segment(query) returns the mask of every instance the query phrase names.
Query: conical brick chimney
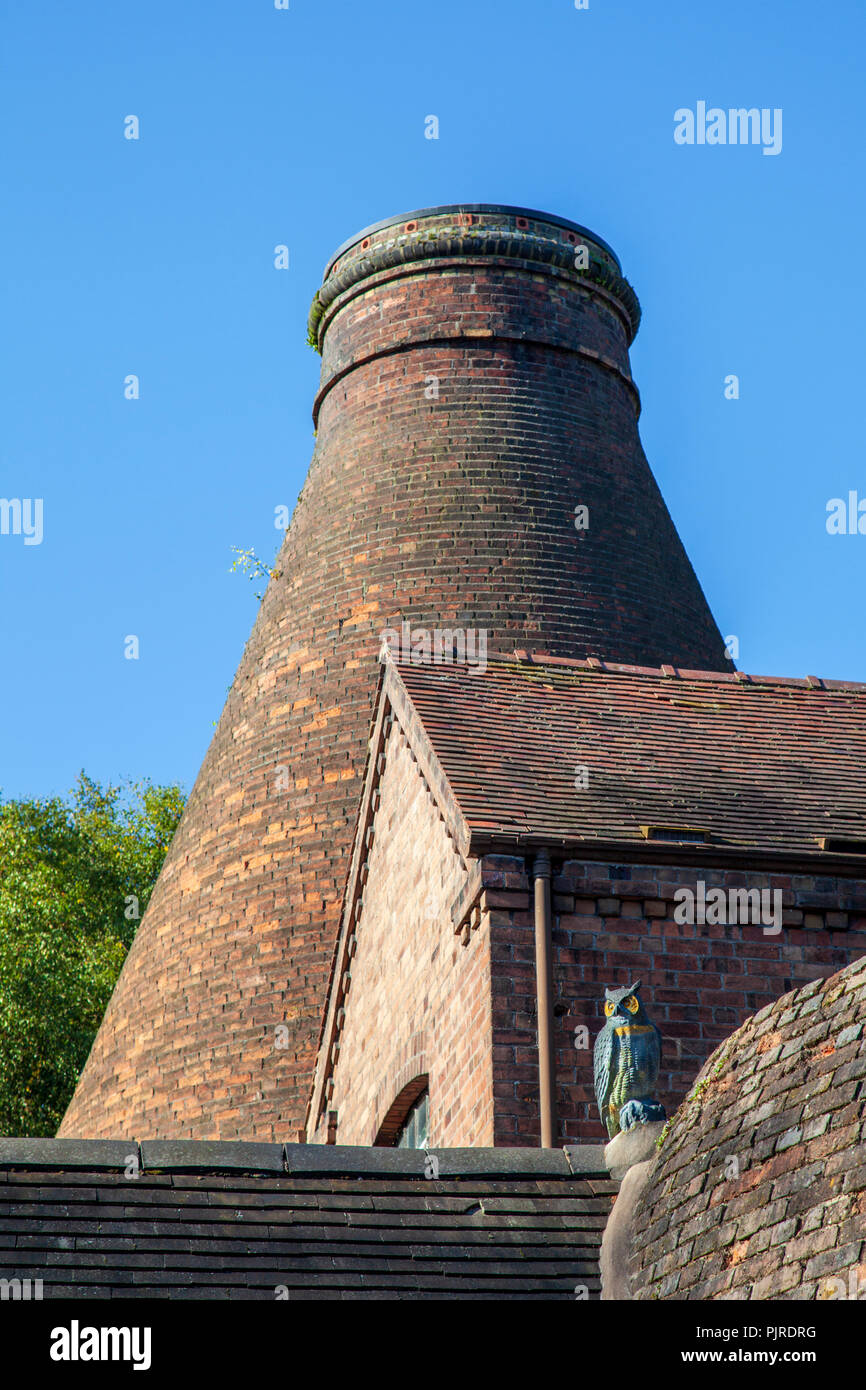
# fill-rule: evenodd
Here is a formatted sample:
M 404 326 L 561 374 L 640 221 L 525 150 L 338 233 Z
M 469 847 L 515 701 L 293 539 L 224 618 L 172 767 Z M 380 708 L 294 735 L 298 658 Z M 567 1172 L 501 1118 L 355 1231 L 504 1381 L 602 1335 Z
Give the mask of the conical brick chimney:
M 485 629 L 489 652 L 525 648 L 639 664 L 728 670 L 724 645 L 642 452 L 637 425 L 639 403 L 627 358 L 640 310 L 613 252 L 599 237 L 564 219 L 508 206 L 467 205 L 427 209 L 374 225 L 342 246 L 327 268 L 309 323 L 322 357 L 321 386 L 313 408 L 318 437 L 307 480 L 207 757 L 59 1134 L 65 1136 L 295 1139 L 304 1120 L 364 763 L 381 633 L 407 620 L 416 627 Z M 588 526 L 577 530 L 575 508 L 588 508 Z

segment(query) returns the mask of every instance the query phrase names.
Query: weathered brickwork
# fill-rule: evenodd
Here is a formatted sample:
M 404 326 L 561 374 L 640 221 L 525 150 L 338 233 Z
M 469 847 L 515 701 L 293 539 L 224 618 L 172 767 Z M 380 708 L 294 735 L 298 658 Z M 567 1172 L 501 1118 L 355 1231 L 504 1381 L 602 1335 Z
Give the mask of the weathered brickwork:
M 575 1048 L 575 1029 L 588 1027 L 590 1050 L 603 1021 L 604 987 L 642 981 L 642 998 L 664 1037 L 658 1097 L 672 1115 L 712 1050 L 750 1015 L 802 983 L 822 978 L 866 953 L 866 886 L 862 881 L 662 866 L 609 866 L 571 861 L 562 865 L 554 880 L 554 989 L 557 1012 L 556 1051 L 560 1142 L 599 1141 L 604 1136 L 593 1093 L 591 1051 Z M 501 892 L 490 920 L 494 1032 L 495 1144 L 530 1144 L 538 1141 L 537 1103 L 536 1000 L 532 904 L 529 885 Z M 780 935 L 765 935 L 760 926 L 679 924 L 674 919 L 674 894 L 679 886 L 694 887 L 699 878 L 709 887 L 781 889 L 785 924 Z M 522 859 L 513 860 L 509 870 L 513 883 L 524 868 Z
M 486 629 L 490 651 L 528 645 L 566 656 L 597 655 L 621 661 L 725 670 L 722 641 L 643 455 L 627 353 L 637 309 L 605 248 L 592 242 L 593 275 L 570 268 L 567 228 L 496 211 L 467 228 L 450 208 L 418 219 L 424 247 L 398 224 L 354 244 L 329 273 L 331 301 L 316 326 L 323 355 L 315 453 L 289 531 L 202 770 L 60 1133 L 64 1135 L 292 1139 L 303 1125 L 364 763 L 380 633 L 403 617 L 428 628 L 459 625 Z M 575 531 L 574 508 L 589 506 L 590 530 Z M 280 1026 L 288 1027 L 288 1048 L 273 1045 Z
M 388 743 L 385 771 L 380 782 L 362 913 L 355 927 L 357 945 L 351 957 L 351 988 L 346 996 L 333 1089 L 327 1107 L 337 1113 L 336 1143 L 374 1144 L 392 1103 L 412 1080 L 425 1072 L 429 1077 L 431 1146 L 447 1141 L 450 1146 L 485 1146 L 493 1143 L 489 932 L 484 926 L 461 937 L 456 935 L 447 910 L 466 880 L 466 868 L 441 826 L 441 818 L 403 733 L 396 727 Z M 324 1142 L 328 1126 L 321 1122 L 316 1138 Z
M 713 1053 L 664 1136 L 656 1166 L 637 1206 L 631 1276 L 635 1296 L 644 1299 L 756 1299 L 797 1300 L 866 1298 L 866 961 L 860 960 L 825 981 L 816 981 L 762 1009 Z

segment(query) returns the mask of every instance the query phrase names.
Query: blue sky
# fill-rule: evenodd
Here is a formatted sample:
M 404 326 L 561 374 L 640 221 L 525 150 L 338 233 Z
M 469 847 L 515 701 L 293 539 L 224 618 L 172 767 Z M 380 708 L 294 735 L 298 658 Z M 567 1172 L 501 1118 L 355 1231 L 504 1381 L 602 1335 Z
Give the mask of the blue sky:
M 866 536 L 828 536 L 826 501 L 866 487 L 862 433 L 865 11 L 855 0 L 733 0 L 711 7 L 688 0 L 593 0 L 583 12 L 570 0 L 438 0 L 437 4 L 295 0 L 282 12 L 269 0 L 59 4 L 4 6 L 0 114 L 5 132 L 2 250 L 6 283 L 0 497 L 44 499 L 43 543 L 0 534 L 0 786 L 7 796 L 64 793 L 81 767 L 102 781 L 127 776 L 193 784 L 258 606 L 251 583 L 230 571 L 233 545 L 273 558 L 275 505 L 293 506 L 309 464 L 319 359 L 305 344 L 305 318 L 323 266 L 337 245 L 369 222 L 429 204 L 484 201 L 526 205 L 580 221 L 613 244 L 644 308 L 631 362 L 643 399 L 643 445 L 724 634 L 737 634 L 743 670 L 866 680 L 863 592 Z M 675 145 L 674 111 L 707 104 L 783 109 L 783 150 Z M 273 247 L 290 246 L 290 270 L 274 270 Z M 139 635 L 140 660 L 124 659 L 125 635 Z M 727 374 L 740 376 L 740 400 L 724 400 Z M 124 117 L 139 116 L 140 140 L 124 139 Z M 140 400 L 124 399 L 124 378 L 140 377 Z M 439 141 L 423 138 L 426 115 L 439 116 Z

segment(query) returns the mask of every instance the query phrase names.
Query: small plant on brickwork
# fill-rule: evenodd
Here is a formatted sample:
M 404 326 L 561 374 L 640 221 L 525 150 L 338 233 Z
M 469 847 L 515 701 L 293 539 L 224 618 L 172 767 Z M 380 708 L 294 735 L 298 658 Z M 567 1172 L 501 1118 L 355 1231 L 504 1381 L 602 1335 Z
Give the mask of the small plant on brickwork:
M 686 1105 L 693 1104 L 700 1105 L 704 1095 L 711 1083 L 712 1077 L 705 1077 L 704 1079 L 696 1083 L 687 1096 L 685 1102 Z
M 659 1151 L 668 1137 L 672 1124 L 672 1118 L 669 1118 L 665 1123 L 661 1132 L 656 1141 L 656 1150 Z
M 268 580 L 279 578 L 281 572 L 261 561 L 252 548 L 246 550 L 242 550 L 236 547 L 231 547 L 237 558 L 233 561 L 229 572 L 242 571 L 251 581 L 258 582 L 264 578 Z M 263 598 L 264 594 L 256 592 L 255 596 L 260 602 Z
M 731 1052 L 728 1048 L 714 1065 L 710 1074 L 697 1082 L 685 1099 L 684 1105 L 694 1104 L 700 1105 L 708 1088 L 716 1082 L 725 1068 L 731 1056 Z M 657 1147 L 661 1146 L 667 1135 L 670 1120 L 657 1141 Z
M 718 1060 L 714 1066 L 711 1074 L 696 1083 L 685 1099 L 683 1105 L 695 1104 L 700 1105 L 707 1090 L 716 1081 L 727 1064 L 731 1054 L 729 1049 Z M 656 1142 L 656 1150 L 660 1150 L 667 1139 L 672 1126 L 673 1120 L 668 1118 Z

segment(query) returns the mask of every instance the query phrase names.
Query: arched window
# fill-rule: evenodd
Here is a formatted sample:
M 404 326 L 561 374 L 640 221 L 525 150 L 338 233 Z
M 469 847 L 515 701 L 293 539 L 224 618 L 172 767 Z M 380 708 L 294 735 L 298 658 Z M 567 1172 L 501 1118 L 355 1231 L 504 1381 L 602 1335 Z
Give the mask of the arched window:
M 412 1107 L 398 1135 L 395 1146 L 418 1149 L 426 1148 L 428 1140 L 429 1098 L 429 1093 L 426 1089 Z
M 426 1146 L 428 1137 L 429 1107 L 428 1076 L 424 1074 L 416 1077 L 400 1090 L 382 1122 L 373 1145 L 381 1147 L 395 1147 L 422 1148 Z

